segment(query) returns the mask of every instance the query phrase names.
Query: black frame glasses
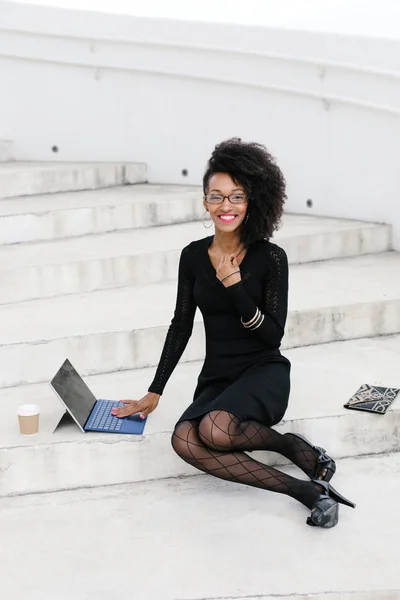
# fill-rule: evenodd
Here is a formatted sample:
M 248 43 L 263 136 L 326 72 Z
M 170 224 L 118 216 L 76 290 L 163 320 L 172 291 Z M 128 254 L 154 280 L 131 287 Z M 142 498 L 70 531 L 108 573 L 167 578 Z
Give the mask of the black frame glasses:
M 215 193 L 208 194 L 204 196 L 205 200 L 210 204 L 222 204 L 227 197 L 231 204 L 243 204 L 248 201 L 246 194 L 237 192 L 232 194 L 228 195 L 219 194 Z

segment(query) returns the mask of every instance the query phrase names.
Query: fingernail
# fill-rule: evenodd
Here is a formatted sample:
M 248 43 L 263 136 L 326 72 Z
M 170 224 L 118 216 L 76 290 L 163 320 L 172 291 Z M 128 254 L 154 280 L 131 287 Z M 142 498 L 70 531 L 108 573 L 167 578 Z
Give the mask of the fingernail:
M 141 419 L 144 419 L 145 417 L 142 413 L 140 416 Z

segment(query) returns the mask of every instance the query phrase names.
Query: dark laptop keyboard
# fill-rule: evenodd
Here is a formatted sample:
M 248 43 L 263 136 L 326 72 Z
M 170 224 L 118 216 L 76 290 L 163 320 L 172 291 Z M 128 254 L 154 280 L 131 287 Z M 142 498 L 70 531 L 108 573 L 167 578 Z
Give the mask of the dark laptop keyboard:
M 125 406 L 118 401 L 113 402 L 106 400 L 98 400 L 95 407 L 92 412 L 86 425 L 86 428 L 99 429 L 109 431 L 114 431 L 118 432 L 120 430 L 124 420 L 111 415 L 111 411 L 113 408 Z

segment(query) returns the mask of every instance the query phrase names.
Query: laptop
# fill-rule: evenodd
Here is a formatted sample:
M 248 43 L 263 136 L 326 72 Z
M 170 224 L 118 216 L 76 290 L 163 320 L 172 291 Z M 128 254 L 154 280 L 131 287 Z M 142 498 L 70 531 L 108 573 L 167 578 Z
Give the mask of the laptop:
M 124 406 L 121 402 L 109 400 L 97 400 L 69 360 L 67 358 L 49 384 L 76 423 L 83 432 L 92 431 L 127 434 L 142 434 L 144 429 L 146 419 L 141 419 L 139 413 L 128 417 L 120 418 L 111 415 L 111 409 Z

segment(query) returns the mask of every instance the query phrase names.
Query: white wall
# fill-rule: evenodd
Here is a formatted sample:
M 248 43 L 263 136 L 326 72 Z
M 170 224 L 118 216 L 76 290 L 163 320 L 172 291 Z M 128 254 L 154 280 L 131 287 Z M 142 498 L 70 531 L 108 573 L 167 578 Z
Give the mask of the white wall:
M 400 4 L 398 0 L 245 0 L 154 0 L 10 0 L 27 4 L 40 5 L 118 14 L 167 19 L 175 19 L 218 23 L 262 26 L 291 29 L 390 38 L 399 38 Z
M 265 143 L 276 156 L 287 177 L 289 197 L 287 210 L 392 223 L 395 227 L 395 246 L 400 250 L 400 204 L 397 166 L 400 147 L 400 41 L 219 24 L 170 21 L 59 10 L 2 2 L 0 6 L 0 138 L 14 139 L 17 159 L 58 160 L 138 160 L 148 162 L 151 182 L 199 183 L 208 155 L 217 141 L 235 135 Z M 50 151 L 53 145 L 60 147 L 57 155 Z M 306 206 L 307 199 L 313 199 L 312 209 Z M 189 170 L 186 179 L 181 175 L 182 169 Z

